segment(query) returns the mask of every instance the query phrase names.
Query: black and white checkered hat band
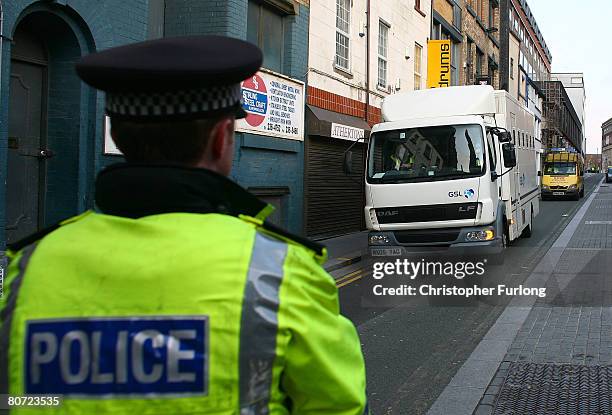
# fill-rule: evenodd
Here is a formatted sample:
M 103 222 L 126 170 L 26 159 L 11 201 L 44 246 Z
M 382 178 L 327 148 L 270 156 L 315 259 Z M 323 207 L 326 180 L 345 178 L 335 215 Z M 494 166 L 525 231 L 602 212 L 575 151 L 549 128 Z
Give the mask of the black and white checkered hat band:
M 234 108 L 241 100 L 241 87 L 239 83 L 235 85 L 209 87 L 196 90 L 181 90 L 168 92 L 126 93 L 114 93 L 108 92 L 106 96 L 106 109 L 109 114 L 130 117 L 163 117 L 186 116 L 211 112 L 216 112 L 226 109 Z

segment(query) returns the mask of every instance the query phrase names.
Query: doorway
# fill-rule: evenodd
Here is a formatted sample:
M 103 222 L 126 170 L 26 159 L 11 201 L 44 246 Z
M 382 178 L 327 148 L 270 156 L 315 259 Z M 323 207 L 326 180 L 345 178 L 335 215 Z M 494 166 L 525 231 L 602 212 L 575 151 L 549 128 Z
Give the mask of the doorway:
M 79 212 L 79 179 L 80 159 L 79 150 L 81 115 L 81 84 L 74 70 L 74 64 L 82 54 L 78 39 L 68 23 L 52 12 L 32 12 L 21 20 L 14 31 L 11 46 L 11 70 L 10 74 L 6 201 L 6 243 L 12 243 Z
M 48 59 L 44 45 L 34 34 L 26 30 L 18 30 L 14 37 L 14 45 L 11 55 L 11 68 L 9 98 L 8 164 L 7 196 L 7 212 L 6 235 L 9 244 L 39 230 L 42 221 L 41 214 L 44 210 L 44 153 L 46 117 L 46 92 Z

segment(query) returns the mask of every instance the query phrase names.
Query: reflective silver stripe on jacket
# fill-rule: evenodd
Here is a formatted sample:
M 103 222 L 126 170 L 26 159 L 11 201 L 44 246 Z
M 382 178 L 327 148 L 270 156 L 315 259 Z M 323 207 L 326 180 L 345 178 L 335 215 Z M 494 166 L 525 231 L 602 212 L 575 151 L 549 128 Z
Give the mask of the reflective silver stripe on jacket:
M 23 249 L 22 255 L 18 265 L 19 272 L 17 277 L 11 282 L 9 294 L 4 307 L 0 312 L 0 394 L 8 394 L 9 380 L 9 349 L 12 320 L 19 292 L 28 263 L 36 247 L 36 244 L 32 244 Z
M 257 232 L 248 273 L 244 295 L 241 321 L 239 373 L 240 377 L 240 399 L 241 415 L 254 415 L 269 414 L 268 406 L 272 384 L 278 322 L 279 292 L 283 277 L 283 266 L 288 250 L 287 244 L 271 238 Z

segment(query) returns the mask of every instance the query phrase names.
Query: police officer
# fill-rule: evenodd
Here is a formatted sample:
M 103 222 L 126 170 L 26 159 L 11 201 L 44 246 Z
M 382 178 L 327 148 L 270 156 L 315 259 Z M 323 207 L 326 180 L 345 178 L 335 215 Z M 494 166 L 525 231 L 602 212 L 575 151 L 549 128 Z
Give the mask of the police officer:
M 87 56 L 77 64 L 77 73 L 86 83 L 106 93 L 106 112 L 111 118 L 111 135 L 128 162 L 104 169 L 96 178 L 96 212 L 87 211 L 10 247 L 10 262 L 4 296 L 0 301 L 0 393 L 64 396 L 57 412 L 79 414 L 362 414 L 366 406 L 364 364 L 355 327 L 340 315 L 335 281 L 320 267 L 327 254 L 322 246 L 285 232 L 264 221 L 270 207 L 228 179 L 234 153 L 234 120 L 243 116 L 240 82 L 256 73 L 263 59 L 260 50 L 245 41 L 221 37 L 185 37 L 162 39 L 118 47 Z

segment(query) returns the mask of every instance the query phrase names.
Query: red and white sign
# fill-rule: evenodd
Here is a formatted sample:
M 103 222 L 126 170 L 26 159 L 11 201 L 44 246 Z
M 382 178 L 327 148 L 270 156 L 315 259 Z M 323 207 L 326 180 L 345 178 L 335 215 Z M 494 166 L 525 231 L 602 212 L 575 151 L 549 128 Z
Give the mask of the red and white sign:
M 251 127 L 258 127 L 264 122 L 267 111 L 268 99 L 267 89 L 264 80 L 257 74 L 243 82 L 242 86 L 243 102 L 243 107 L 248 114 L 245 120 Z
M 263 70 L 242 83 L 242 92 L 243 108 L 248 114 L 245 119 L 237 121 L 237 131 L 289 139 L 304 140 L 304 83 L 275 73 Z

